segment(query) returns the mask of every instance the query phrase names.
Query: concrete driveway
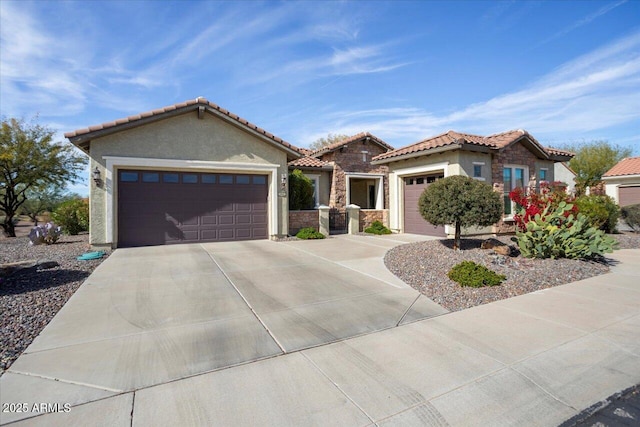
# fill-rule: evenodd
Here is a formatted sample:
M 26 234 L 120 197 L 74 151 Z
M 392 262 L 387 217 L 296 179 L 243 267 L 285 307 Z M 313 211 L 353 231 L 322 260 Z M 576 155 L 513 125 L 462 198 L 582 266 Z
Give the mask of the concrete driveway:
M 412 289 L 385 269 L 382 258 L 389 248 L 406 242 L 427 239 L 417 236 L 406 235 L 383 239 L 371 237 L 341 236 L 321 241 L 297 241 L 287 242 L 255 241 L 118 249 L 93 273 L 0 381 L 2 388 L 2 402 L 50 402 L 59 400 L 73 405 L 254 361 L 394 327 L 445 313 L 444 309 Z M 3 413 L 2 423 L 35 414 Z

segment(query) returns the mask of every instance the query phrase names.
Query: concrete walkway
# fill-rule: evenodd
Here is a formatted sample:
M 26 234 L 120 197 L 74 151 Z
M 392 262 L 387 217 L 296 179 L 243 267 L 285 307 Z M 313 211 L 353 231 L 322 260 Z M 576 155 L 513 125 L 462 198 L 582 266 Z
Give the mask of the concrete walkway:
M 3 402 L 74 403 L 68 412 L 41 415 L 18 422 L 14 425 L 128 425 L 143 426 L 174 425 L 286 425 L 405 426 L 409 425 L 460 426 L 530 425 L 555 426 L 605 397 L 640 382 L 640 250 L 620 250 L 611 257 L 619 261 L 609 274 L 538 292 L 310 348 L 285 353 L 276 349 L 252 362 L 200 374 L 184 374 L 180 380 L 163 381 L 164 371 L 155 373 L 155 385 L 135 385 L 128 391 L 77 381 L 58 381 L 22 371 L 24 354 L 0 380 Z M 125 356 L 112 353 L 107 347 L 90 354 L 67 353 L 67 357 L 51 358 L 34 363 L 31 369 L 66 365 L 69 372 L 81 371 L 108 384 L 114 361 Z M 378 249 L 393 244 L 392 239 L 345 236 L 334 240 L 346 247 L 350 238 L 364 242 L 336 266 L 355 273 L 370 260 L 370 268 L 374 268 Z M 164 348 L 176 349 L 174 340 L 184 335 L 178 330 L 159 335 L 151 345 L 162 355 Z M 318 242 L 308 255 L 326 263 L 339 254 L 324 242 Z M 161 366 L 150 352 L 143 354 L 147 359 L 128 367 L 127 375 L 137 379 L 146 364 Z M 128 327 L 117 323 L 115 314 L 103 313 L 95 305 L 85 316 L 104 316 L 115 321 L 112 329 Z M 190 341 L 182 351 L 185 355 L 208 343 Z M 296 248 L 296 244 L 308 242 L 277 244 L 304 253 L 312 245 Z M 121 347 L 133 354 L 141 343 L 132 341 Z M 251 328 L 254 323 L 235 320 L 234 328 Z M 3 424 L 18 418 L 20 414 L 2 414 Z M 262 348 L 260 334 L 256 333 L 255 349 Z M 262 261 L 257 257 L 249 261 L 256 265 Z M 243 257 L 230 257 L 229 264 Z M 240 283 L 239 277 L 232 277 L 233 283 Z M 212 334 L 211 346 L 218 344 Z M 400 284 L 383 280 L 386 285 Z

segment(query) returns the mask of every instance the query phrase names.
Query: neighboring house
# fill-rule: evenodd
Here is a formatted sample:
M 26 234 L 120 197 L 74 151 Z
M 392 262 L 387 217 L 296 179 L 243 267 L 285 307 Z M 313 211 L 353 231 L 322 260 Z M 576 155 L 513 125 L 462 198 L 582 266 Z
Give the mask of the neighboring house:
M 289 169 L 299 169 L 314 181 L 316 205 L 323 204 L 343 211 L 347 205 L 355 204 L 364 209 L 384 209 L 388 204 L 388 168 L 383 165 L 371 165 L 371 158 L 394 149 L 392 146 L 372 134 L 363 132 L 326 146 L 314 151 L 304 150 L 306 157 L 289 162 Z
M 603 182 L 604 180 L 606 194 L 611 197 L 621 206 L 625 206 L 635 204 L 640 204 L 640 157 L 632 157 L 623 159 L 603 175 Z
M 289 162 L 303 156 L 296 147 L 203 98 L 193 100 L 65 134 L 70 141 L 90 156 L 90 167 L 97 175 L 90 188 L 90 243 L 95 246 L 104 245 L 118 247 L 229 240 L 264 239 L 288 234 L 288 203 L 286 187 Z
M 488 136 L 471 135 L 452 131 L 373 157 L 372 164 L 389 166 L 389 220 L 391 229 L 400 232 L 444 236 L 453 232 L 448 227 L 435 227 L 425 222 L 419 212 L 417 202 L 421 193 L 431 183 L 440 178 L 453 175 L 462 175 L 469 176 L 492 185 L 494 189 L 502 194 L 504 202 L 504 217 L 498 224 L 489 228 L 465 230 L 467 234 L 491 232 L 496 233 L 514 231 L 513 217 L 515 207 L 507 195 L 516 187 L 525 187 L 536 188 L 539 181 L 555 181 L 555 163 L 567 161 L 572 157 L 571 153 L 542 146 L 534 137 L 524 130 L 514 130 Z
M 567 184 L 567 191 L 572 194 L 576 193 L 575 192 L 575 179 L 576 175 L 574 171 L 569 167 L 568 162 L 558 162 L 554 164 L 554 181 L 558 181 L 563 182 Z

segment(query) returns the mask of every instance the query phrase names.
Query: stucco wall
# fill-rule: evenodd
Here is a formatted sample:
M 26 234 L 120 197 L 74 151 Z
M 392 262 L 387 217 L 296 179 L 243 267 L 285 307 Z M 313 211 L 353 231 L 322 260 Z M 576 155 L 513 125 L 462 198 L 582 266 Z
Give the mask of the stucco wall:
M 389 228 L 398 232 L 402 231 L 404 207 L 403 178 L 407 176 L 443 171 L 445 176 L 455 175 L 460 173 L 461 169 L 458 160 L 459 156 L 457 151 L 449 151 L 447 152 L 389 163 Z
M 285 152 L 249 133 L 209 113 L 205 114 L 203 119 L 199 119 L 196 111 L 140 126 L 92 140 L 90 148 L 91 166 L 92 170 L 98 165 L 102 173 L 102 177 L 106 177 L 106 162 L 103 156 L 133 157 L 131 158 L 195 160 L 265 165 L 269 164 L 278 166 L 278 176 L 287 172 L 287 158 Z M 91 244 L 98 245 L 111 242 L 111 236 L 107 236 L 107 205 L 107 190 L 112 187 L 114 204 L 112 217 L 115 226 L 117 215 L 117 183 L 107 181 L 103 187 L 98 189 L 92 181 L 90 194 L 91 212 Z M 278 213 L 276 218 L 269 218 L 278 222 L 277 234 L 286 234 L 288 219 L 286 194 L 283 200 L 278 200 Z M 270 192 L 270 199 L 279 196 Z M 113 235 L 117 237 L 117 230 L 114 226 Z M 204 170 L 212 170 L 203 165 Z

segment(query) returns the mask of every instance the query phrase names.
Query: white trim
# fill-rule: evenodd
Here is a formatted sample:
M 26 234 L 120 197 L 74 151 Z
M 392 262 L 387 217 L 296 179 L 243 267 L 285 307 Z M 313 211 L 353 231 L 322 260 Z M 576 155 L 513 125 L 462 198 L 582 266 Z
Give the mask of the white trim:
M 390 224 L 391 228 L 404 232 L 404 213 L 401 209 L 404 205 L 404 188 L 402 184 L 405 177 L 412 175 L 423 174 L 432 172 L 443 171 L 444 177 L 449 176 L 448 170 L 449 162 L 441 162 L 428 165 L 418 166 L 406 168 L 396 169 L 389 174 L 390 186 L 390 194 L 392 194 L 392 187 L 396 196 L 390 202 Z M 445 233 L 449 234 L 449 230 L 450 226 L 445 225 Z M 391 213 L 395 210 L 395 215 Z
M 319 204 L 320 182 L 320 174 L 310 174 L 303 172 L 304 175 L 313 181 L 314 181 L 314 208 L 318 208 Z
M 345 172 L 346 200 L 345 199 L 346 205 L 351 205 L 350 192 L 350 179 L 354 178 L 359 179 L 371 179 L 376 180 L 377 193 L 376 200 L 376 205 L 375 209 L 380 210 L 384 209 L 384 174 L 371 174 L 367 173 Z M 368 188 L 367 193 L 368 195 Z
M 189 170 L 193 170 L 250 172 L 270 175 L 269 192 L 269 225 L 270 235 L 278 235 L 278 164 L 262 164 L 213 161 L 166 159 L 110 156 L 102 156 L 106 163 L 106 177 L 105 181 L 106 197 L 106 243 L 117 243 L 117 234 L 114 204 L 114 194 L 116 185 L 114 181 L 115 171 L 119 168 L 143 168 Z
M 480 165 L 484 166 L 485 164 L 485 162 L 477 162 L 475 161 L 471 163 L 474 165 Z

